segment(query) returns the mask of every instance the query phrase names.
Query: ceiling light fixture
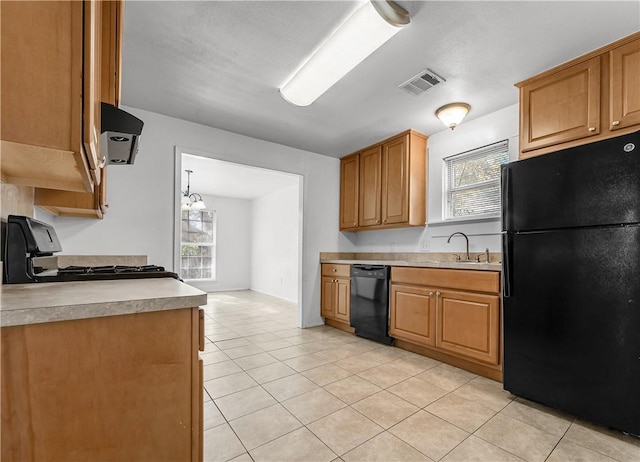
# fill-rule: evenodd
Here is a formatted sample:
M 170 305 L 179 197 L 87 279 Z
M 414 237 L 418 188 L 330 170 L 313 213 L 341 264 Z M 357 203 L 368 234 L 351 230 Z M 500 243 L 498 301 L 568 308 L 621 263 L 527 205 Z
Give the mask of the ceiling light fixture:
M 351 16 L 331 35 L 327 39 L 280 89 L 280 93 L 286 101 L 298 106 L 308 106 L 371 54 L 410 22 L 409 13 L 392 1 L 367 0 L 364 4 L 357 8 Z
M 445 105 L 436 110 L 435 115 L 442 121 L 444 125 L 448 127 L 452 130 L 461 122 L 470 110 L 470 105 L 466 103 L 458 102 Z
M 202 210 L 206 208 L 205 204 L 200 194 L 196 193 L 190 193 L 190 174 L 194 172 L 191 170 L 185 170 L 186 173 L 187 171 L 188 179 L 187 187 L 186 191 L 182 192 L 181 203 L 181 210 Z

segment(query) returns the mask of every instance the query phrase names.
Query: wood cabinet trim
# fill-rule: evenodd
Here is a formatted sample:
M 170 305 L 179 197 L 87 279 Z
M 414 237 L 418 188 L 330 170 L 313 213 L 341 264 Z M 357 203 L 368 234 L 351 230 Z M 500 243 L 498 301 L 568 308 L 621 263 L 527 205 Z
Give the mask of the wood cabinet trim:
M 398 138 L 404 137 L 404 136 L 408 135 L 419 138 L 423 139 L 425 142 L 428 138 L 428 136 L 424 134 L 413 129 L 407 129 L 407 130 L 389 137 L 380 141 L 365 147 L 343 157 L 343 158 L 352 155 L 356 154 L 374 147 L 380 145 L 390 142 Z

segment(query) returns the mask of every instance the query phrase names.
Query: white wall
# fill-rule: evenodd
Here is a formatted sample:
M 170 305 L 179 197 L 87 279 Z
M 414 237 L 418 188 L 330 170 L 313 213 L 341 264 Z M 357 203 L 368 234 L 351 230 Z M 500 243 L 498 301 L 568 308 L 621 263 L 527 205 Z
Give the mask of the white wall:
M 251 289 L 288 300 L 296 301 L 298 297 L 298 263 L 299 233 L 301 212 L 299 204 L 299 186 L 295 185 L 252 200 L 251 270 Z
M 203 199 L 208 209 L 216 211 L 216 276 L 215 281 L 194 281 L 189 284 L 208 292 L 249 289 L 251 285 L 251 264 L 252 200 L 203 195 Z
M 448 222 L 443 222 L 443 180 L 444 158 L 503 140 L 509 139 L 510 158 L 514 161 L 517 157 L 518 145 L 518 105 L 516 104 L 474 120 L 462 123 L 454 131 L 444 130 L 429 137 L 428 142 L 429 159 L 428 164 L 427 219 L 428 227 L 346 233 L 352 235 L 358 252 L 386 252 L 390 251 L 401 252 L 459 252 L 465 250 L 465 240 L 458 236 L 447 245 L 447 236 L 456 231 L 461 231 L 469 236 L 471 252 L 481 252 L 488 248 L 493 252 L 501 252 L 500 219 Z
M 38 210 L 38 217 L 54 225 L 66 254 L 146 254 L 151 263 L 173 268 L 173 258 L 175 195 L 180 193 L 175 190 L 175 146 L 188 147 L 193 154 L 249 165 L 303 175 L 303 227 L 301 261 L 301 292 L 299 296 L 300 325 L 304 327 L 322 324 L 319 305 L 320 299 L 319 252 L 328 250 L 347 251 L 354 250 L 350 238 L 338 232 L 339 178 L 339 160 L 313 153 L 133 108 L 123 108 L 145 121 L 140 143 L 140 149 L 134 166 L 109 166 L 108 191 L 109 210 L 104 220 L 95 220 L 52 217 Z

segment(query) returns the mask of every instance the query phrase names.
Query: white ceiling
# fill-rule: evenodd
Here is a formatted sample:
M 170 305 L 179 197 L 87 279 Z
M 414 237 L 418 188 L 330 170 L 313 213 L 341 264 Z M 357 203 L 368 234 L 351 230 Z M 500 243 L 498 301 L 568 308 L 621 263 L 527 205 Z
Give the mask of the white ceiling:
M 411 23 L 309 107 L 296 107 L 284 102 L 277 90 L 308 55 L 355 7 L 355 1 L 127 1 L 125 9 L 122 82 L 123 104 L 331 156 L 339 157 L 411 127 L 429 135 L 445 129 L 433 114 L 437 107 L 455 101 L 464 101 L 473 106 L 467 121 L 516 103 L 519 95 L 512 84 L 640 29 L 640 1 L 537 2 L 513 1 L 480 2 L 444 1 L 397 2 L 411 14 Z M 395 87 L 428 67 L 447 81 L 417 98 Z
M 281 172 L 217 160 L 193 155 L 183 154 L 182 159 L 182 191 L 186 190 L 187 180 L 186 170 L 194 171 L 190 176 L 190 192 L 199 194 L 251 200 L 298 184 L 300 176 Z

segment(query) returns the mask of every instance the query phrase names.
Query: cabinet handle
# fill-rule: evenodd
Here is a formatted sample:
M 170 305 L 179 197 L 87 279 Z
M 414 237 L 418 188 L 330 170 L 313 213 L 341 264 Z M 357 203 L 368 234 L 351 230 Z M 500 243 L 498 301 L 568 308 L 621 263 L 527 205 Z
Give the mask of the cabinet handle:
M 621 122 L 617 120 L 613 120 L 615 121 L 612 121 L 611 125 L 614 126 L 618 126 L 620 123 Z
M 355 226 L 357 226 L 357 223 L 355 222 L 352 224 Z
M 98 166 L 98 168 L 103 168 L 106 164 L 107 161 L 106 156 L 102 156 L 102 157 Z
M 335 272 L 338 270 L 335 268 L 331 271 Z
M 436 292 L 436 297 L 440 297 L 441 296 L 441 292 L 439 291 Z
M 588 130 L 590 132 L 594 132 L 596 131 L 596 127 L 589 127 Z
M 429 293 L 429 297 L 433 297 L 434 293 L 435 292 L 431 291 Z

